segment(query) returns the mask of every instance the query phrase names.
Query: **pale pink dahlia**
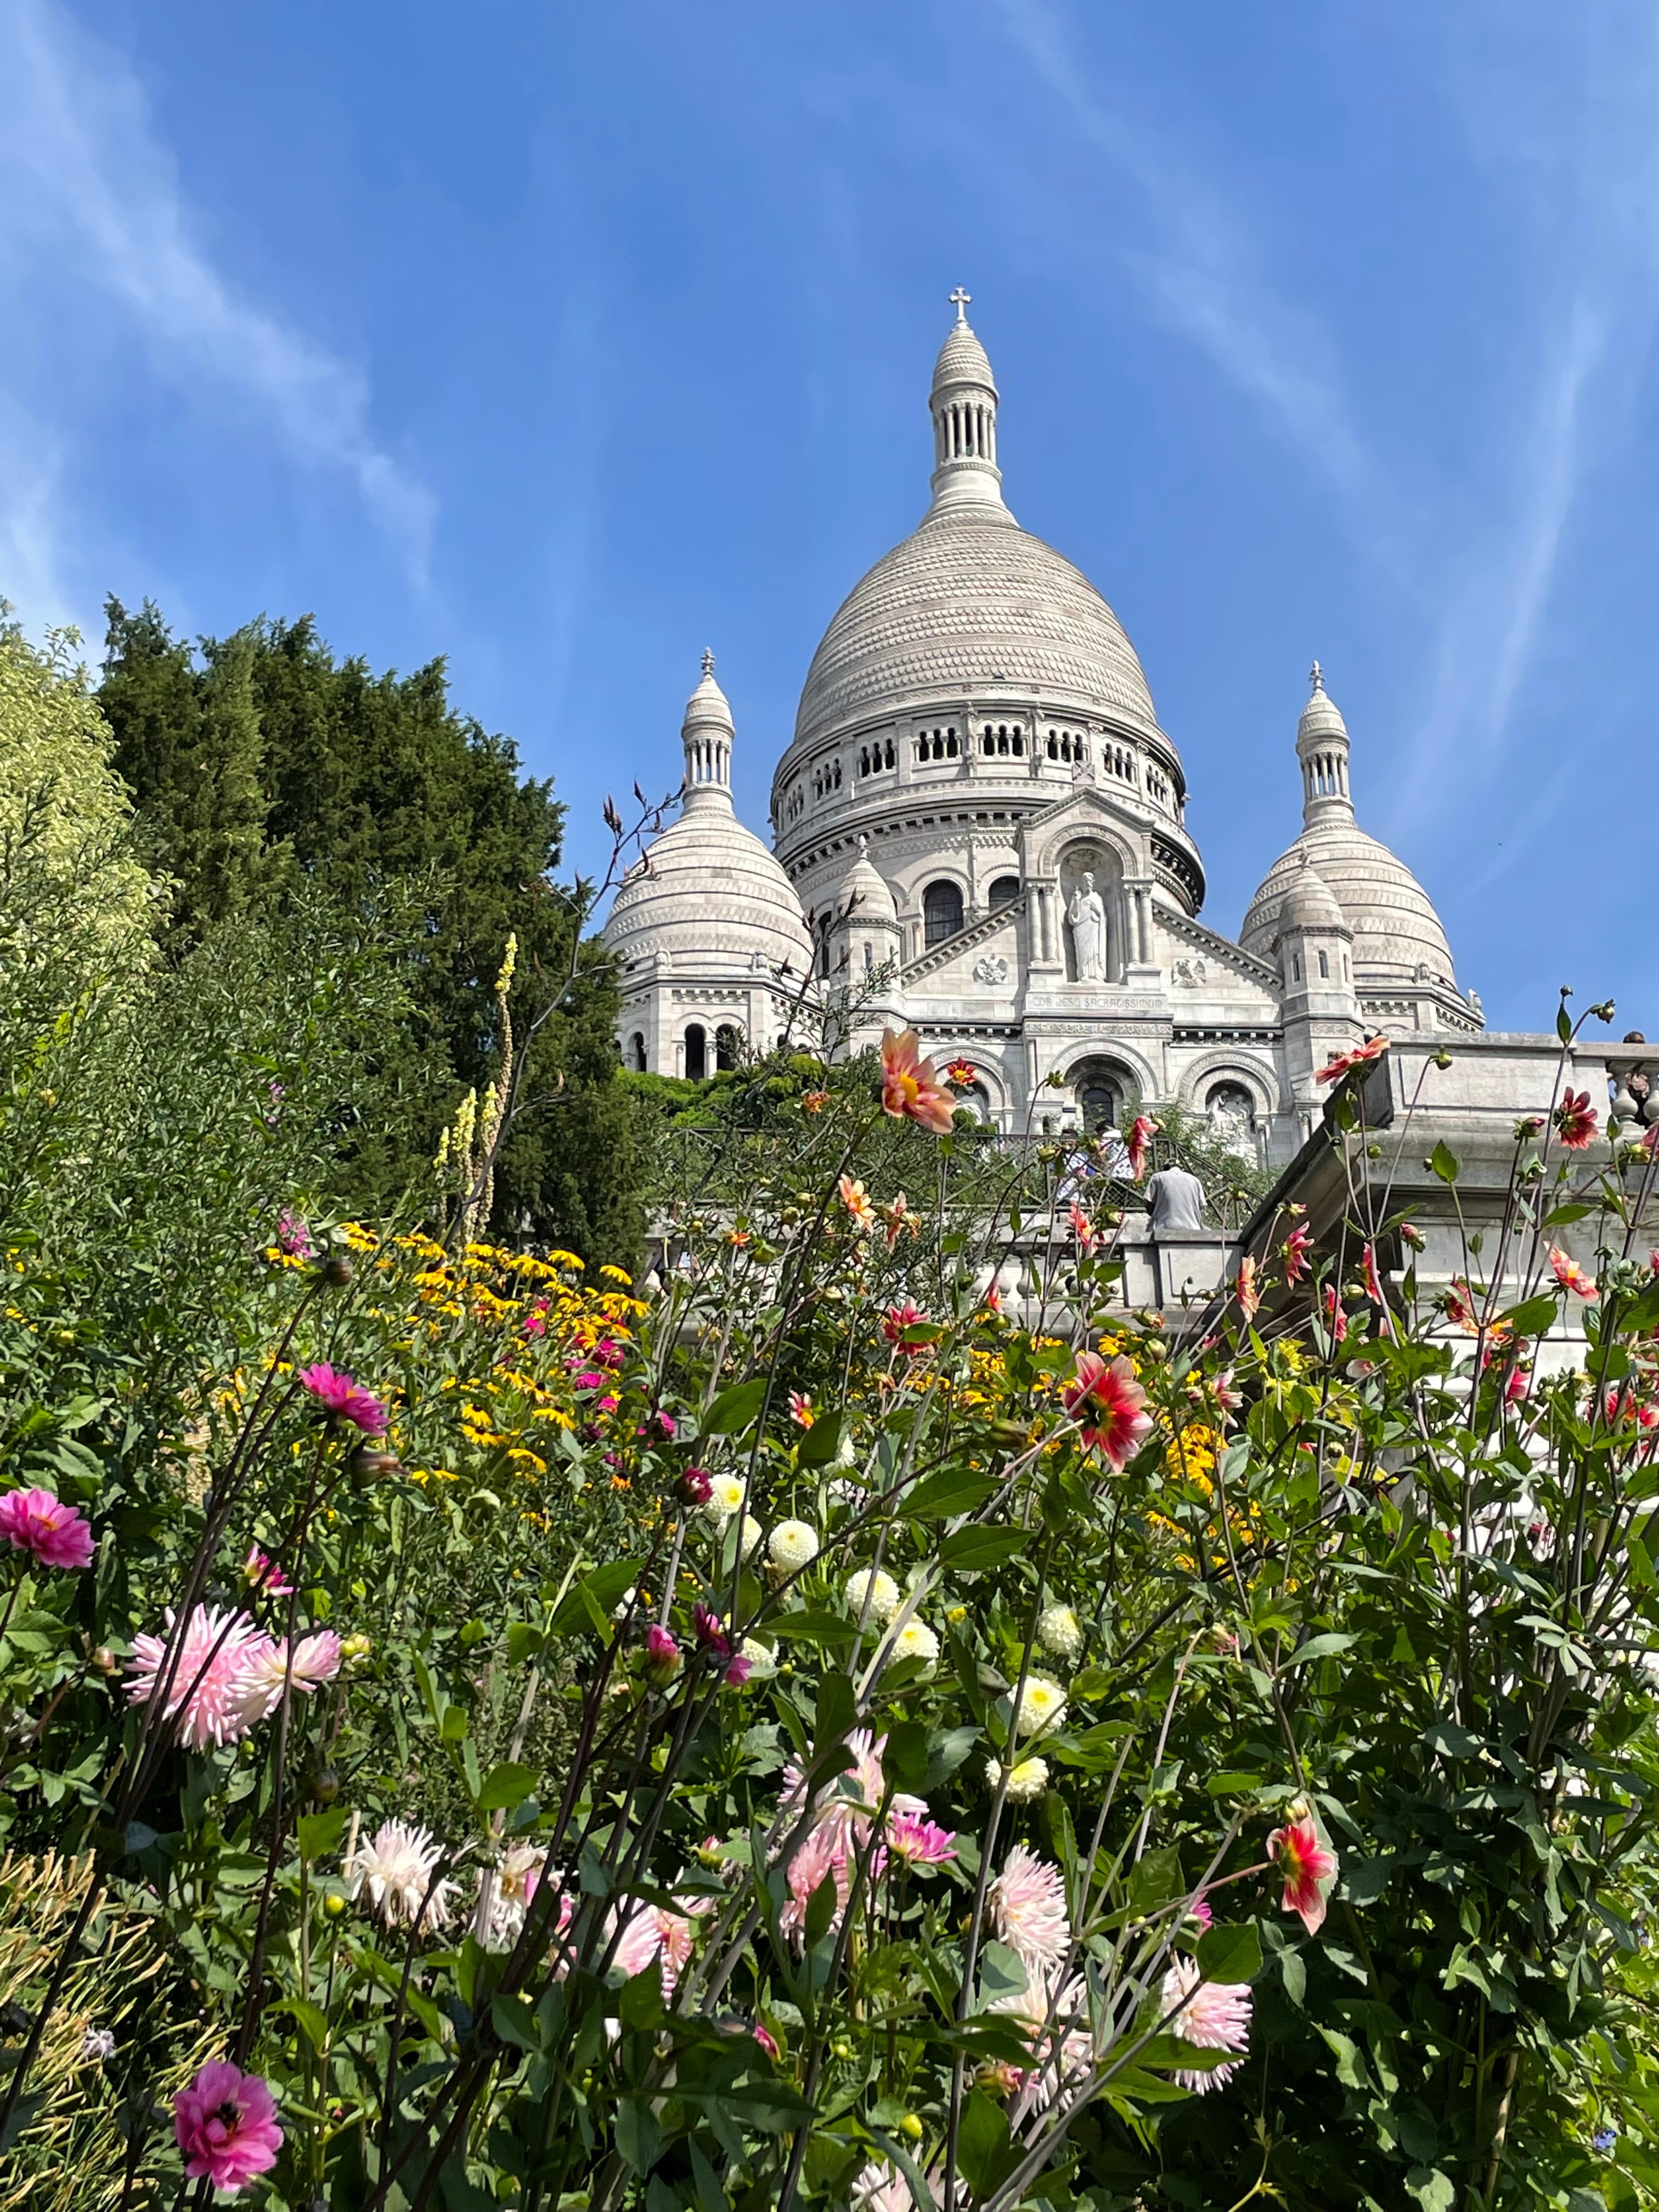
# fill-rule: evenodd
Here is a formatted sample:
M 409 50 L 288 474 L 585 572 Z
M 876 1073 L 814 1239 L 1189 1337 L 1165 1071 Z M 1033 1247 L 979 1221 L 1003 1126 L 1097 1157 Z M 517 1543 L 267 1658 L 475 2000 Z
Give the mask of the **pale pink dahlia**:
M 635 1905 L 626 1920 L 612 1955 L 612 1964 L 630 1978 L 647 1967 L 653 1960 L 659 1961 L 663 1997 L 671 1998 L 679 1975 L 691 1954 L 696 1932 L 695 1918 L 661 1908 Z
M 1232 2062 L 1207 2069 L 1177 2069 L 1173 2077 L 1179 2085 L 1200 2095 L 1225 2084 L 1239 2069 L 1248 2046 L 1252 1998 L 1250 1986 L 1203 1981 L 1195 1961 L 1183 1955 L 1176 1957 L 1163 1980 L 1161 2001 L 1165 2026 L 1185 2042 L 1200 2048 L 1239 2054 Z
M 239 1741 L 250 1724 L 243 1711 L 247 1662 L 270 1642 L 244 1616 L 198 1604 L 191 1613 L 163 1708 L 167 1719 L 179 1719 L 179 1741 L 197 1752 Z M 164 1614 L 167 1635 L 136 1635 L 128 1698 L 133 1704 L 147 1704 L 154 1698 L 165 1669 L 167 1650 L 175 1616 L 170 1607 Z
M 1027 1966 L 1056 1964 L 1071 1945 L 1064 1882 L 1059 1869 L 1021 1844 L 1012 1847 L 988 1893 L 993 1918 L 1000 1939 L 1020 1956 Z

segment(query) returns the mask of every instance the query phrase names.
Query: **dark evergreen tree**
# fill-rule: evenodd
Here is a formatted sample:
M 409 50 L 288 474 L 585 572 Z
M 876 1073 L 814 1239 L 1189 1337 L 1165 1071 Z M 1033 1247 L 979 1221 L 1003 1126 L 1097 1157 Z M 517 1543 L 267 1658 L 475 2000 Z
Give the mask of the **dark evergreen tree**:
M 176 880 L 175 928 L 188 938 L 211 920 L 278 912 L 301 884 L 356 913 L 398 918 L 410 984 L 410 1012 L 386 1044 L 386 1094 L 396 1103 L 386 1127 L 354 1133 L 355 1164 L 366 1206 L 386 1206 L 405 1185 L 424 1191 L 439 1132 L 463 1091 L 490 1080 L 497 1055 L 493 988 L 509 933 L 519 939 L 514 1022 L 532 1044 L 495 1179 L 497 1231 L 568 1246 L 589 1259 L 633 1260 L 640 1236 L 637 1117 L 616 1073 L 613 983 L 578 941 L 586 916 L 552 875 L 561 856 L 563 811 L 549 781 L 520 776 L 515 744 L 453 711 L 441 659 L 404 677 L 332 655 L 310 621 L 259 621 L 193 653 L 149 603 L 134 616 L 111 599 L 100 704 L 117 736 L 115 765 L 132 791 L 158 866 Z

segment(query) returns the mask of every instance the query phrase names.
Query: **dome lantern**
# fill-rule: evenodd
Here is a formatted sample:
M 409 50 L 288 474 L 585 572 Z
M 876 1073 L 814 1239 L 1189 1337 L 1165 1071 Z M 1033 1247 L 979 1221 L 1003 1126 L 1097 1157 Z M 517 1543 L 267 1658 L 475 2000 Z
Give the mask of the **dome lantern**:
M 1324 818 L 1354 819 L 1349 786 L 1349 739 L 1342 714 L 1326 691 L 1321 663 L 1316 659 L 1310 672 L 1311 694 L 1297 723 L 1297 751 L 1302 766 L 1304 793 L 1304 823 L 1310 826 Z
M 957 320 L 944 343 L 935 365 L 929 403 L 933 424 L 935 466 L 932 480 L 934 509 L 971 504 L 1002 505 L 1000 473 L 996 465 L 996 418 L 999 396 L 985 349 L 966 320 L 965 308 L 971 296 L 958 285 L 950 297 L 957 310 Z
M 681 727 L 685 763 L 684 804 L 685 810 L 708 811 L 711 806 L 732 812 L 731 760 L 734 728 L 730 705 L 714 677 L 714 657 L 711 650 L 704 649 L 702 678 L 687 704 Z

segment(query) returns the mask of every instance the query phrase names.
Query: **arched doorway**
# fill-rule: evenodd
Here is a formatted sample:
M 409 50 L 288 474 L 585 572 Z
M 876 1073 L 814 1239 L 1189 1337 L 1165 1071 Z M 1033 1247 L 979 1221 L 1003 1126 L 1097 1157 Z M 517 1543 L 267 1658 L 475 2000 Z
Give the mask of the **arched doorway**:
M 647 1068 L 647 1051 L 643 1033 L 636 1031 L 632 1035 L 629 1043 L 629 1065 L 634 1072 L 645 1072 Z
M 700 1024 L 688 1024 L 684 1036 L 684 1075 L 687 1079 L 696 1081 L 705 1080 L 707 1073 L 707 1040 L 705 1030 Z

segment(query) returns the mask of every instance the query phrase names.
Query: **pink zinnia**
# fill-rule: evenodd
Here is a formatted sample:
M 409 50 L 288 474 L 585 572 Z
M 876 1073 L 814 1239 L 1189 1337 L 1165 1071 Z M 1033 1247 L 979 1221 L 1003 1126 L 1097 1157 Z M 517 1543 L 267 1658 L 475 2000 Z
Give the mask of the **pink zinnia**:
M 1064 1880 L 1057 1868 L 1023 1845 L 1016 1845 L 1009 1853 L 988 1896 L 999 1938 L 1018 1954 L 1027 1967 L 1056 1964 L 1071 1947 L 1071 1931 L 1066 1911 Z
M 52 1491 L 38 1486 L 9 1492 L 0 1498 L 0 1534 L 15 1548 L 29 1552 L 38 1565 L 53 1569 L 83 1570 L 90 1564 L 95 1549 L 89 1525 L 77 1510 L 61 1502 Z
M 1060 1394 L 1067 1412 L 1080 1419 L 1083 1443 L 1098 1449 L 1112 1468 L 1121 1470 L 1153 1425 L 1152 1418 L 1145 1410 L 1145 1393 L 1128 1359 L 1121 1354 L 1109 1363 L 1094 1352 L 1084 1351 L 1077 1356 L 1075 1379 Z
M 1137 1115 L 1132 1123 L 1127 1139 L 1127 1155 L 1131 1175 L 1138 1182 L 1143 1178 L 1152 1136 L 1158 1132 L 1159 1125 L 1146 1115 Z
M 244 1697 L 248 1662 L 271 1644 L 245 1617 L 198 1604 L 187 1624 L 164 1711 L 167 1718 L 179 1718 L 179 1740 L 189 1748 L 198 1752 L 238 1741 L 251 1724 L 244 1712 Z M 142 1633 L 135 1637 L 128 1699 L 143 1705 L 154 1698 L 163 1671 L 168 1637 Z M 170 1607 L 164 1615 L 169 1635 L 175 1618 Z
M 176 2142 L 185 2158 L 185 2173 L 191 2179 L 210 2178 L 216 2190 L 236 2192 L 275 2165 L 283 2140 L 270 2087 L 261 2077 L 243 2074 L 233 2063 L 222 2060 L 205 2063 L 191 2084 L 175 2094 L 173 2103 Z
M 890 1028 L 884 1032 L 881 1048 L 883 1110 L 896 1118 L 910 1118 L 936 1134 L 948 1134 L 953 1126 L 954 1105 L 946 1091 L 941 1085 L 931 1061 L 920 1057 L 918 1033 L 912 1028 L 896 1034 Z
M 1181 2086 L 1199 2095 L 1225 2084 L 1238 2070 L 1248 2045 L 1252 1998 L 1249 1986 L 1202 1981 L 1195 1961 L 1178 1955 L 1164 1977 L 1160 1997 L 1164 2026 L 1184 2041 L 1197 2047 L 1239 2054 L 1231 2063 L 1207 2069 L 1177 2069 L 1173 2078 Z
M 321 1362 L 298 1371 L 296 1381 L 335 1419 L 348 1422 L 369 1437 L 384 1435 L 390 1418 L 383 1402 L 348 1373 Z
M 1283 1875 L 1282 1910 L 1299 1915 L 1310 1935 L 1317 1933 L 1327 1914 L 1327 1898 L 1320 1885 L 1329 1882 L 1339 1870 L 1336 1853 L 1321 1844 L 1312 1820 L 1305 1817 L 1273 1832 L 1267 1838 L 1267 1852 Z

